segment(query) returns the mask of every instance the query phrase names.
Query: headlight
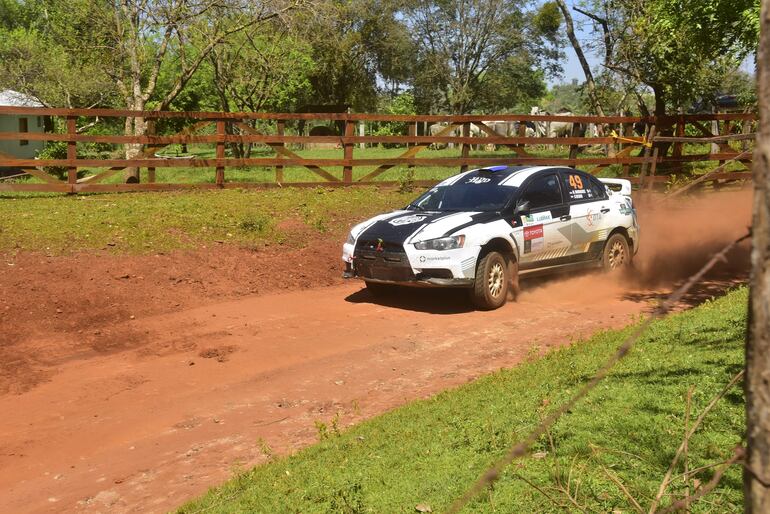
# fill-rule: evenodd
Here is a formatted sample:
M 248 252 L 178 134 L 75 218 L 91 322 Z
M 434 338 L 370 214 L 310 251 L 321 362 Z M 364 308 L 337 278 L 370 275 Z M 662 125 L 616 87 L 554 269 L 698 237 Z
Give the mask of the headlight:
M 355 243 L 355 239 L 352 233 L 353 232 L 349 233 L 347 240 L 346 240 L 345 244 L 348 244 L 352 245 Z
M 415 248 L 418 250 L 449 250 L 463 247 L 465 240 L 465 236 L 463 235 L 434 239 L 421 242 L 415 244 Z

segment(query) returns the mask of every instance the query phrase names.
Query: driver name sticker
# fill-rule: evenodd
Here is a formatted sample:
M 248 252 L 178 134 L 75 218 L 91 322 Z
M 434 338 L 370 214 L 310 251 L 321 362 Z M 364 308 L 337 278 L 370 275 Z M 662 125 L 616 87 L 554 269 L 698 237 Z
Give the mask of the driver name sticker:
M 524 253 L 529 253 L 543 250 L 544 246 L 544 232 L 543 225 L 541 224 L 525 227 L 523 232 L 524 242 Z
M 389 221 L 388 223 L 394 226 L 398 226 L 412 224 L 421 222 L 428 217 L 424 215 L 408 215 L 410 216 L 405 216 L 394 219 Z

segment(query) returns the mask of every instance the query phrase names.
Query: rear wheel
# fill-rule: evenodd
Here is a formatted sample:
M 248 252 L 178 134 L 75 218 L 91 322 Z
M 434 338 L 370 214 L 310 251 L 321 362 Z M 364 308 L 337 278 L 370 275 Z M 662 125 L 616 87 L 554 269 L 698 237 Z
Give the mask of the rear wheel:
M 631 263 L 631 255 L 629 245 L 627 240 L 621 233 L 615 233 L 607 241 L 604 248 L 602 261 L 605 271 L 613 271 L 628 267 Z
M 477 264 L 476 275 L 473 288 L 471 291 L 471 297 L 475 306 L 483 310 L 492 310 L 501 307 L 506 301 L 511 279 L 509 269 L 509 265 L 505 258 L 499 253 L 494 251 L 485 255 Z

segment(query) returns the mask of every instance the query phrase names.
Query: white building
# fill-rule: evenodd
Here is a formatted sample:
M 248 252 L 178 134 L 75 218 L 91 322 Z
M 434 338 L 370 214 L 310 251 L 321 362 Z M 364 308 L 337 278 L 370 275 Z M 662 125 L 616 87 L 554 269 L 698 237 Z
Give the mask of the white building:
M 45 121 L 43 116 L 25 115 L 10 115 L 0 113 L 0 132 L 25 132 L 42 133 L 45 129 Z M 0 155 L 11 156 L 19 158 L 35 158 L 38 152 L 42 150 L 45 145 L 45 141 L 17 140 L 0 140 Z M 21 107 L 45 107 L 40 102 L 26 95 L 10 90 L 0 91 L 0 106 Z

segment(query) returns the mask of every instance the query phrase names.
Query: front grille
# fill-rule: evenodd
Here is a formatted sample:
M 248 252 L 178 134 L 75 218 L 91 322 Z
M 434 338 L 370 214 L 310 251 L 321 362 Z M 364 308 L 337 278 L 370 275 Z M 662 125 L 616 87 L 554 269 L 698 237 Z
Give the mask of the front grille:
M 400 243 L 396 243 L 379 240 L 359 240 L 356 245 L 356 252 L 360 250 L 364 251 L 378 251 L 405 254 L 404 246 Z
M 388 266 L 378 262 L 360 261 L 360 260 L 355 263 L 356 276 L 366 279 L 367 278 L 379 280 L 394 281 L 410 281 L 416 279 L 410 267 L 400 266 Z
M 404 250 L 401 244 L 376 241 L 359 241 L 356 245 L 354 256 L 354 265 L 356 277 L 393 281 L 409 281 L 415 278 Z

